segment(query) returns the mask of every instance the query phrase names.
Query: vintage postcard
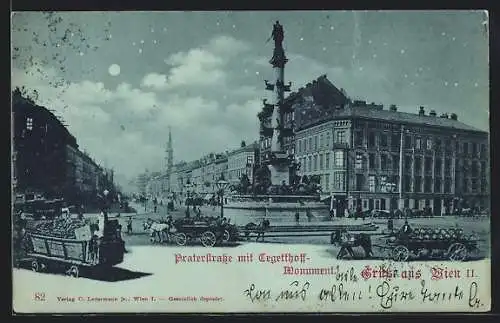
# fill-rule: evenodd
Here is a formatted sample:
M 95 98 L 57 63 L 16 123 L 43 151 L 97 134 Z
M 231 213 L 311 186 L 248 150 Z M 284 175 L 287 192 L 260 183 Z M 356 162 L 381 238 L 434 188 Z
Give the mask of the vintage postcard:
M 487 11 L 216 11 L 212 12 L 16 12 L 12 14 L 12 128 L 13 308 L 16 313 L 95 313 L 118 312 L 182 313 L 287 312 L 488 312 L 491 307 L 490 236 L 489 45 Z

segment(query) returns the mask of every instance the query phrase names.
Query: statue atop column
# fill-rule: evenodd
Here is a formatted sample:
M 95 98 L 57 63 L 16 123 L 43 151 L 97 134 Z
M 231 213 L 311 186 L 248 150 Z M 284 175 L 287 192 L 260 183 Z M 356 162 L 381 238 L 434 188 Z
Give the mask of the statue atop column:
M 284 33 L 283 26 L 277 20 L 273 26 L 272 34 L 268 40 L 273 39 L 275 44 L 272 58 L 269 63 L 276 67 L 283 68 L 285 64 L 288 60 L 285 55 L 283 47 Z
M 275 43 L 275 47 L 282 47 L 282 43 L 284 39 L 284 33 L 283 26 L 278 22 L 280 21 L 276 21 L 273 27 L 272 36 L 271 36 L 273 39 Z

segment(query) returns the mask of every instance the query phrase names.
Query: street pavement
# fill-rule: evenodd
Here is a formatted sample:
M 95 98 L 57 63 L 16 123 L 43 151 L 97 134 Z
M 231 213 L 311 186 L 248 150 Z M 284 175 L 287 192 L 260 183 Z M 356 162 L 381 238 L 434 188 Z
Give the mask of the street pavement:
M 144 206 L 138 205 L 132 202 L 131 206 L 136 209 L 137 213 L 125 214 L 121 214 L 119 219 L 122 225 L 123 237 L 127 245 L 151 245 L 152 243 L 149 239 L 149 234 L 143 228 L 143 223 L 149 218 L 156 220 L 165 219 L 168 215 L 172 215 L 173 219 L 185 217 L 185 207 L 183 206 L 172 212 L 167 212 L 166 206 L 158 206 L 156 213 L 152 212 L 152 208 L 148 208 L 144 212 Z M 438 228 L 461 227 L 468 234 L 476 233 L 481 239 L 479 245 L 482 253 L 489 253 L 490 247 L 490 217 L 469 217 L 445 216 L 443 217 L 421 218 L 412 218 L 408 219 L 409 224 L 414 227 L 427 227 Z M 298 226 L 328 226 L 340 224 L 345 225 L 356 225 L 373 223 L 379 227 L 377 231 L 369 233 L 374 235 L 373 240 L 376 245 L 384 242 L 379 240 L 383 237 L 387 227 L 387 219 L 369 219 L 337 218 L 325 220 L 324 218 L 313 218 L 311 222 L 303 221 L 299 222 Z M 287 236 L 285 237 L 269 237 L 264 240 L 268 243 L 293 244 L 300 243 L 325 245 L 330 244 L 330 232 L 315 233 L 309 232 L 301 232 L 304 236 L 296 237 Z M 206 206 L 201 208 L 203 216 L 220 216 L 220 208 L 215 208 Z M 126 223 L 129 215 L 133 221 L 133 234 L 126 234 Z M 271 216 L 271 225 L 281 226 L 282 225 L 297 225 L 295 221 L 280 221 L 273 224 L 273 216 Z M 394 219 L 394 228 L 398 228 L 402 227 L 405 221 L 404 219 Z M 248 222 L 252 222 L 252 218 L 248 218 Z M 250 240 L 254 241 L 255 237 Z

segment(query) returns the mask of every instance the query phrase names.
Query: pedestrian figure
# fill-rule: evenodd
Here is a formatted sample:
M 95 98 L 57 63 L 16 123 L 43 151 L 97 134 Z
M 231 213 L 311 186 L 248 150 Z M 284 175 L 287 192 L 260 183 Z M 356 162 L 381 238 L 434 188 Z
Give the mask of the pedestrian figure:
M 393 213 L 391 212 L 388 219 L 387 228 L 390 233 L 393 233 L 394 224 Z
M 90 261 L 95 264 L 98 263 L 99 257 L 98 258 L 99 252 L 99 239 L 97 235 L 93 235 L 89 245 Z
M 309 223 L 310 221 L 311 223 L 311 220 L 313 216 L 310 210 L 311 209 L 307 209 L 306 211 L 306 215 Z
M 295 214 L 295 220 L 297 225 L 299 224 L 299 220 L 300 216 L 298 209 Z
M 158 212 L 157 211 L 157 207 L 158 203 L 156 196 L 153 201 L 154 209 L 154 213 Z
M 130 215 L 127 222 L 127 234 L 132 234 L 133 231 L 132 226 L 132 218 Z
M 361 206 L 358 205 L 355 212 L 355 220 L 359 219 L 357 218 L 360 217 L 361 217 L 362 210 Z
M 270 226 L 270 222 L 266 217 L 264 220 L 263 218 L 261 222 L 258 226 L 257 228 L 257 232 L 256 243 L 260 238 L 263 243 L 264 239 L 264 235 L 267 230 Z

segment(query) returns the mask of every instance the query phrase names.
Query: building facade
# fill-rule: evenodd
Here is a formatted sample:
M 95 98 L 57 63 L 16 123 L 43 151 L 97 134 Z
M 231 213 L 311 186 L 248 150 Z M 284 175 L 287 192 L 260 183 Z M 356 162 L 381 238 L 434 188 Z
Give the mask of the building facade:
M 239 148 L 232 151 L 227 151 L 223 153 L 212 153 L 205 156 L 198 160 L 192 161 L 188 163 L 184 162 L 173 165 L 172 170 L 169 176 L 170 180 L 170 188 L 173 193 L 182 195 L 186 193 L 186 184 L 190 183 L 190 188 L 191 192 L 202 195 L 217 193 L 217 182 L 222 178 L 230 182 L 231 186 L 240 183 L 241 175 L 246 174 L 252 182 L 254 168 L 256 160 L 255 152 L 259 150 L 256 142 L 251 145 Z
M 106 172 L 87 154 L 80 150 L 75 137 L 71 135 L 64 124 L 48 109 L 37 105 L 31 100 L 23 96 L 19 90 L 14 90 L 12 98 L 12 118 L 13 122 L 12 157 L 13 174 L 12 178 L 13 190 L 16 194 L 40 194 L 50 198 L 63 198 L 73 204 L 91 204 L 95 202 L 98 192 L 105 183 L 108 190 L 113 191 L 113 182 L 112 173 Z
M 226 154 L 219 154 L 215 162 L 214 171 L 214 175 L 213 179 L 214 183 L 216 182 L 222 177 L 227 180 L 229 176 L 229 172 L 228 155 Z M 216 185 L 214 187 L 214 192 L 217 190 Z
M 253 173 L 255 166 L 256 161 L 255 157 L 255 151 L 258 147 L 258 143 L 256 141 L 255 143 L 232 151 L 228 153 L 227 162 L 227 175 L 226 179 L 231 185 L 235 185 L 239 184 L 242 176 L 246 175 L 251 183 L 253 179 Z
M 485 208 L 489 206 L 489 134 L 460 122 L 455 114 L 438 116 L 434 110 L 427 114 L 422 106 L 417 114 L 398 112 L 395 106 L 385 109 L 381 105 L 369 104 L 363 101 L 355 101 L 341 108 L 325 111 L 322 118 L 304 118 L 310 122 L 303 122 L 296 130 L 296 153 L 301 165 L 301 175 L 320 175 L 322 190 L 334 196 L 340 209 L 360 206 L 363 210 L 376 209 L 386 210 L 400 208 L 420 209 L 430 208 L 435 215 L 450 213 L 456 208 L 481 207 Z

